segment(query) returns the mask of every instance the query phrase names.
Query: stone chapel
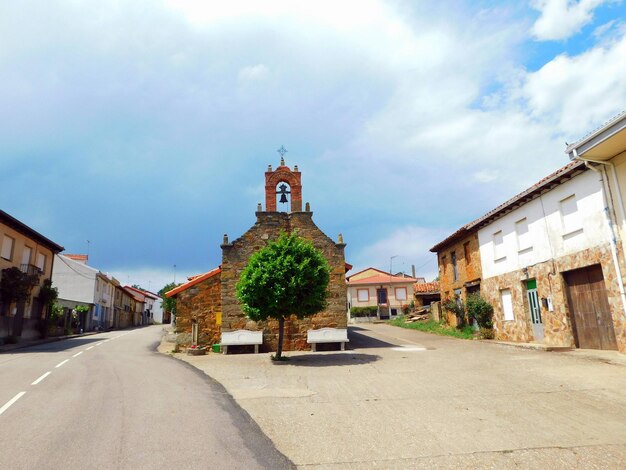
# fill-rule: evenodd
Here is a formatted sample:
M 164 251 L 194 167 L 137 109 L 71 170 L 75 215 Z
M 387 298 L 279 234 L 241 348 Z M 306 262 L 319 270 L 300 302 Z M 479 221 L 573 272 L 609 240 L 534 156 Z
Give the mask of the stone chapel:
M 221 246 L 222 252 L 222 265 L 201 275 L 190 277 L 187 282 L 170 291 L 165 295 L 177 298 L 176 332 L 188 335 L 191 343 L 192 323 L 197 323 L 199 345 L 208 345 L 220 342 L 221 333 L 241 329 L 263 331 L 263 344 L 260 351 L 276 351 L 278 334 L 278 321 L 253 322 L 246 317 L 237 301 L 235 287 L 251 255 L 270 241 L 277 239 L 282 230 L 287 233 L 297 231 L 298 235 L 311 241 L 313 245 L 323 253 L 331 268 L 326 309 L 316 315 L 300 320 L 293 316 L 285 322 L 284 351 L 310 349 L 307 343 L 307 331 L 324 327 L 347 328 L 346 286 L 345 273 L 352 267 L 345 262 L 344 253 L 345 245 L 340 234 L 336 242 L 322 232 L 313 221 L 309 203 L 302 207 L 302 193 L 301 174 L 297 165 L 291 170 L 281 157 L 280 165 L 274 170 L 270 164 L 265 174 L 265 209 L 258 203 L 255 224 L 240 237 L 230 241 L 226 234 Z M 281 211 L 283 203 L 288 207 Z

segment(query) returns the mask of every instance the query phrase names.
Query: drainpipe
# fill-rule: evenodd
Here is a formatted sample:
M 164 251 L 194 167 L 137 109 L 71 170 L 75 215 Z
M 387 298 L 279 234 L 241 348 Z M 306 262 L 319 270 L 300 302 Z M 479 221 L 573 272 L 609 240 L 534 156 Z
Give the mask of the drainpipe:
M 601 183 L 601 188 L 605 214 L 606 214 L 609 227 L 611 234 L 611 250 L 612 258 L 618 277 L 618 284 L 624 312 L 624 316 L 626 316 L 626 294 L 622 278 L 622 275 L 617 255 L 617 249 L 615 229 L 610 214 L 608 201 L 605 190 L 605 184 L 606 166 L 603 166 L 602 171 L 589 163 L 598 163 L 589 160 L 576 157 L 585 162 L 586 167 L 599 174 Z M 621 209 L 623 212 L 623 204 L 621 204 L 621 194 L 620 197 L 620 203 Z

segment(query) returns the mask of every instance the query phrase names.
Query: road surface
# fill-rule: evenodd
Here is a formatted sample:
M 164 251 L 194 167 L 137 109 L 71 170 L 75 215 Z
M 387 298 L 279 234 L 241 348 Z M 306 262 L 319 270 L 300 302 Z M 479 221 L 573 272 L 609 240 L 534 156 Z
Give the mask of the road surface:
M 153 326 L 140 329 L 116 331 L 81 337 L 0 354 L 0 469 L 95 469 L 218 468 L 222 469 L 293 468 L 292 463 L 276 450 L 272 443 L 220 385 L 182 362 L 154 352 L 161 335 L 161 327 Z

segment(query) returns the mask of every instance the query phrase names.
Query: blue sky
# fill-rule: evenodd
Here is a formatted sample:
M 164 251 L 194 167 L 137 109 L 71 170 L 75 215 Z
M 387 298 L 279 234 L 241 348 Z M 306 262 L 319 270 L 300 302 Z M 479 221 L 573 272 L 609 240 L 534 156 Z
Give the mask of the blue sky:
M 461 225 L 481 215 L 565 163 L 564 143 L 575 141 L 626 107 L 626 5 L 621 1 L 428 2 L 358 0 L 312 2 L 163 0 L 97 1 L 48 0 L 0 3 L 0 198 L 2 208 L 76 254 L 90 249 L 90 264 L 127 282 L 157 289 L 176 275 L 177 280 L 218 266 L 223 233 L 235 239 L 254 223 L 256 204 L 263 201 L 264 170 L 279 163 L 278 147 L 285 145 L 287 165 L 298 164 L 303 176 L 303 198 L 311 203 L 315 222 L 330 236 L 344 235 L 347 260 L 359 268 L 373 266 L 388 270 L 390 257 L 394 255 L 394 271 L 418 267 L 418 273 L 430 279 L 436 275 L 436 261 L 427 249 Z

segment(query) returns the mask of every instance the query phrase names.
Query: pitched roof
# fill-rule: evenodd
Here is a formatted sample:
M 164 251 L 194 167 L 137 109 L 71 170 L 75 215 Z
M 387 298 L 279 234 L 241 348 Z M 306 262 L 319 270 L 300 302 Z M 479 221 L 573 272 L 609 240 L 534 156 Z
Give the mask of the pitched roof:
M 189 281 L 165 293 L 166 297 L 170 298 L 201 282 L 221 273 L 221 265 L 219 267 L 201 275 L 191 276 Z
M 423 293 L 439 293 L 439 281 L 434 281 L 432 282 L 419 282 L 414 284 L 414 291 L 416 294 Z
M 84 254 L 72 254 L 64 253 L 63 256 L 66 256 L 64 257 L 69 258 L 76 261 L 81 261 L 86 263 L 88 260 L 88 255 Z
M 482 216 L 463 226 L 445 239 L 433 246 L 430 251 L 436 253 L 442 248 L 466 236 L 492 221 L 497 219 L 514 209 L 537 197 L 543 192 L 551 189 L 555 186 L 588 169 L 583 161 L 573 161 L 562 167 L 539 181 L 525 190 L 488 212 Z
M 64 248 L 57 244 L 33 229 L 4 211 L 0 209 L 0 222 L 27 236 L 48 248 L 55 253 L 63 252 Z
M 370 267 L 368 267 L 349 276 L 345 279 L 347 280 L 351 279 L 351 278 L 360 274 L 367 271 L 372 270 L 385 275 L 388 276 L 391 274 L 389 273 L 376 268 Z
M 388 274 L 381 274 L 356 280 L 348 281 L 348 285 L 380 284 L 410 284 L 415 283 L 416 279 L 411 277 L 405 277 L 391 276 Z

